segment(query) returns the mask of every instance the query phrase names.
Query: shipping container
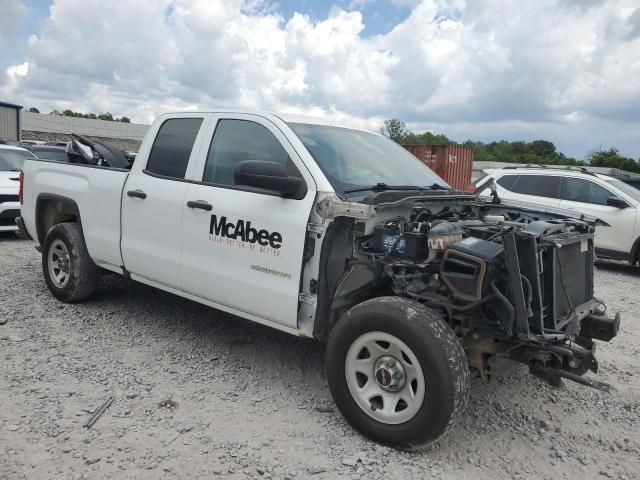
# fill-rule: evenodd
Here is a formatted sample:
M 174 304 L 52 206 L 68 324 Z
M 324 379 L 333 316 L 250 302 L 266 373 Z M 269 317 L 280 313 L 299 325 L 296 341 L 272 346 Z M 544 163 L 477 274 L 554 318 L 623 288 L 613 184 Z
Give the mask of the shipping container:
M 462 190 L 466 189 L 471 182 L 474 155 L 472 149 L 455 145 L 403 145 L 406 149 L 436 173 L 455 189 Z

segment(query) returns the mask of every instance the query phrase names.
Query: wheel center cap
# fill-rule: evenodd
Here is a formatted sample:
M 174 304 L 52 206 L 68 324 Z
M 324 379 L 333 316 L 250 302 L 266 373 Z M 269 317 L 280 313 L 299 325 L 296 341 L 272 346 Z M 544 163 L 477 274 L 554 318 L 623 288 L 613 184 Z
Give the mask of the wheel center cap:
M 375 366 L 375 379 L 379 386 L 385 390 L 394 392 L 398 391 L 404 387 L 406 380 L 406 374 L 402 362 L 398 361 L 395 357 L 389 356 L 383 356 L 376 361 Z

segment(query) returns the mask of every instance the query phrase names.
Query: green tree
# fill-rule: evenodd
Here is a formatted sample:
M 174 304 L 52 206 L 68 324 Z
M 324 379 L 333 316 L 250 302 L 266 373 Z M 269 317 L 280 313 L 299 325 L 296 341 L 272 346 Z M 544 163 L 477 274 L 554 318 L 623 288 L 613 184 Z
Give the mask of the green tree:
M 33 107 L 29 108 L 28 112 L 33 113 L 40 113 L 40 112 L 37 108 Z
M 124 116 L 120 119 L 120 122 L 125 123 L 131 123 L 130 119 L 128 117 Z
M 384 120 L 384 126 L 380 129 L 380 133 L 397 142 L 400 143 L 406 135 L 410 133 L 407 129 L 405 123 L 396 119 Z
M 103 120 L 109 121 L 113 121 L 114 119 L 111 113 L 107 112 L 108 113 L 100 113 L 97 117 L 98 119 Z
M 406 144 L 429 145 L 444 145 L 452 143 L 449 138 L 445 135 L 441 134 L 434 134 L 428 131 L 421 134 L 417 134 L 412 132 L 409 132 L 400 139 L 399 143 Z
M 632 172 L 640 173 L 640 163 L 632 158 L 625 157 L 620 154 L 618 149 L 614 147 L 610 147 L 607 151 L 602 149 L 591 151 L 587 156 L 587 161 L 593 166 L 599 166 L 619 169 Z

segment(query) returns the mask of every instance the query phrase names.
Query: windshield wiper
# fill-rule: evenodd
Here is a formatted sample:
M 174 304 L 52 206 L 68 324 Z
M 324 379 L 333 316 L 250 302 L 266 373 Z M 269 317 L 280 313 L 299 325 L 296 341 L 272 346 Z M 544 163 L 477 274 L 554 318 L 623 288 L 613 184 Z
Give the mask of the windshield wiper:
M 449 190 L 445 187 L 436 183 L 428 187 L 407 185 L 389 185 L 385 183 L 380 182 L 372 186 L 353 188 L 344 190 L 344 193 L 351 193 L 367 191 L 379 192 L 393 190 L 413 190 L 424 191 L 441 189 L 444 190 Z
M 430 187 L 431 190 L 451 190 L 451 188 L 447 187 L 444 186 L 437 183 L 433 183 Z

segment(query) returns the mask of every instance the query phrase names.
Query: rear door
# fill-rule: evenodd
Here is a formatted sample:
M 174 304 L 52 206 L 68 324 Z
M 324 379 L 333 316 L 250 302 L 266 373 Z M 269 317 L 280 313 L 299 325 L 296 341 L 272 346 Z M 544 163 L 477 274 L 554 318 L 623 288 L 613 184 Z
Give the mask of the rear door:
M 597 217 L 608 223 L 611 226 L 600 226 L 596 227 L 595 242 L 596 248 L 610 250 L 623 253 L 629 253 L 634 239 L 633 234 L 636 216 L 636 208 L 618 208 L 607 205 L 607 198 L 617 195 L 605 187 L 591 180 L 575 177 L 565 177 L 560 208 L 585 213 Z
M 189 184 L 183 207 L 183 228 L 182 284 L 186 292 L 247 314 L 295 328 L 297 324 L 298 297 L 307 224 L 316 194 L 315 182 L 281 129 L 261 116 L 234 114 L 212 118 L 203 152 L 202 161 L 197 170 L 194 183 Z M 260 160 L 282 163 L 290 175 L 302 178 L 306 185 L 306 192 L 302 192 L 299 199 L 288 198 L 235 185 L 233 172 L 237 163 L 244 160 Z
M 124 188 L 122 204 L 122 236 L 121 243 L 122 255 L 125 267 L 133 275 L 177 289 L 181 289 L 180 272 L 182 249 L 181 231 L 183 210 L 188 184 L 185 179 L 195 167 L 195 162 L 203 136 L 198 134 L 204 130 L 205 115 L 183 115 L 177 118 L 169 118 L 161 123 L 149 152 L 141 151 L 140 159 L 147 158 L 143 165 L 136 162 Z

